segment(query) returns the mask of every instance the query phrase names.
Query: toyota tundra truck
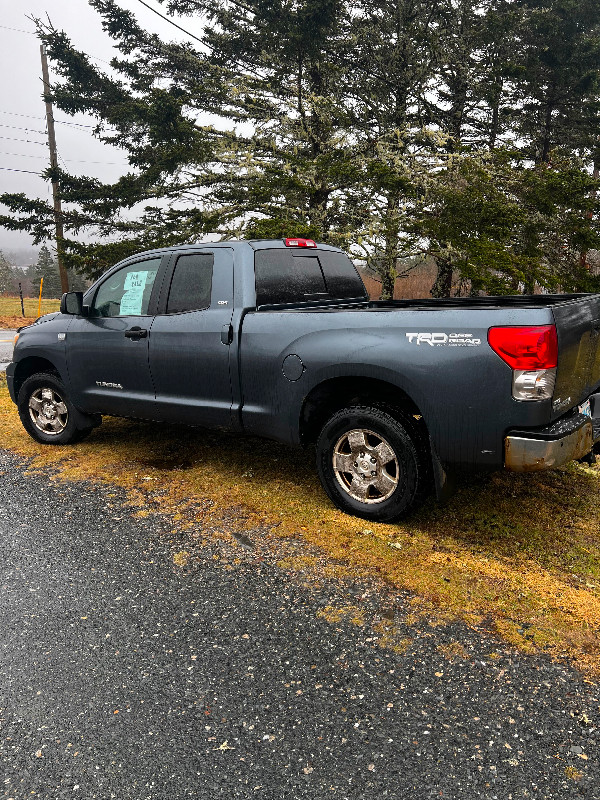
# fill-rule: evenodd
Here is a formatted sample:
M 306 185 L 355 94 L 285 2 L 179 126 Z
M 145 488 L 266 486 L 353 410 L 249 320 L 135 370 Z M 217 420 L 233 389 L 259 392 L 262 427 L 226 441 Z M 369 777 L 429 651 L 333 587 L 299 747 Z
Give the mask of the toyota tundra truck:
M 107 415 L 180 423 L 265 437 L 293 445 L 315 445 L 317 470 L 325 492 L 337 507 L 370 520 L 388 522 L 411 512 L 432 488 L 443 498 L 457 468 L 527 471 L 549 469 L 590 455 L 600 434 L 600 294 L 479 297 L 371 302 L 353 262 L 339 248 L 298 239 L 202 243 L 147 251 L 119 262 L 84 293 L 65 293 L 59 312 L 45 316 L 20 331 L 7 372 L 8 387 L 26 431 L 40 443 L 61 445 L 80 441 Z

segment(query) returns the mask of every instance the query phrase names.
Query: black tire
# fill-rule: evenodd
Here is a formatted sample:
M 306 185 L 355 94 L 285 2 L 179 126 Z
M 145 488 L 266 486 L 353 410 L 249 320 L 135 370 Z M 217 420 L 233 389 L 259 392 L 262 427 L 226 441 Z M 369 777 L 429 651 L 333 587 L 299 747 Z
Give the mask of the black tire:
M 317 443 L 317 467 L 319 476 L 326 493 L 336 506 L 347 513 L 373 521 L 391 522 L 409 514 L 422 503 L 431 486 L 431 469 L 427 437 L 412 418 L 392 409 L 363 406 L 353 406 L 338 411 L 324 425 Z
M 37 373 L 26 379 L 21 386 L 18 394 L 17 403 L 20 419 L 27 433 L 38 442 L 45 444 L 60 445 L 70 444 L 80 441 L 90 433 L 94 426 L 92 421 L 86 426 L 86 417 L 74 407 L 69 398 L 63 383 L 57 375 L 52 373 Z

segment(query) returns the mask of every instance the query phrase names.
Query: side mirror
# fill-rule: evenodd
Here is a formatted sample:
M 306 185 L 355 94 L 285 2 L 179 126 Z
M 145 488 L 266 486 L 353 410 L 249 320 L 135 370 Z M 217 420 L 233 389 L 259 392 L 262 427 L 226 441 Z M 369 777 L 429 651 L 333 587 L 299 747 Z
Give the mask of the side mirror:
M 81 316 L 83 313 L 83 292 L 69 292 L 62 295 L 60 306 L 60 313 Z

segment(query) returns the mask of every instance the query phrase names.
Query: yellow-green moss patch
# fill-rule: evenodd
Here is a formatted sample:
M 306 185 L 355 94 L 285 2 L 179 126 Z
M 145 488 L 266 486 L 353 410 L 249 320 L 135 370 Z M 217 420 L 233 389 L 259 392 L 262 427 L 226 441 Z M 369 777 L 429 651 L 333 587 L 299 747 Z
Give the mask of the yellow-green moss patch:
M 144 514 L 154 510 L 171 516 L 177 528 L 211 532 L 235 519 L 236 528 L 269 530 L 273 543 L 285 536 L 306 542 L 310 555 L 299 561 L 286 556 L 281 566 L 302 573 L 314 569 L 322 575 L 370 575 L 415 595 L 408 621 L 462 619 L 473 627 L 482 626 L 522 649 L 573 658 L 580 667 L 600 674 L 600 469 L 574 465 L 549 473 L 522 475 L 503 473 L 464 479 L 455 497 L 445 508 L 432 501 L 410 519 L 395 525 L 372 524 L 346 515 L 333 508 L 318 484 L 312 454 L 265 441 L 187 428 L 106 418 L 103 425 L 84 442 L 65 448 L 38 445 L 25 434 L 5 388 L 0 388 L 0 445 L 31 459 L 31 468 L 48 470 L 67 479 L 101 481 L 126 488 L 133 512 Z M 314 547 L 325 557 L 313 558 Z

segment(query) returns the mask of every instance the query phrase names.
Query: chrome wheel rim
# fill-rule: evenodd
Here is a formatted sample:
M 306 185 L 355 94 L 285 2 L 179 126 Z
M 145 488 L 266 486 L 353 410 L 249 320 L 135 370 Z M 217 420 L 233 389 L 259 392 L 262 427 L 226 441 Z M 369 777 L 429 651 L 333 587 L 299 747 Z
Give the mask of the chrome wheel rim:
M 65 402 L 58 392 L 49 387 L 42 387 L 35 390 L 30 397 L 28 405 L 29 414 L 32 422 L 38 430 L 48 435 L 58 435 L 65 430 L 68 420 L 68 411 Z
M 382 436 L 368 429 L 355 429 L 341 435 L 333 450 L 333 468 L 337 482 L 348 495 L 361 503 L 372 504 L 380 503 L 388 499 L 394 492 L 398 486 L 400 471 L 398 460 L 392 447 Z

